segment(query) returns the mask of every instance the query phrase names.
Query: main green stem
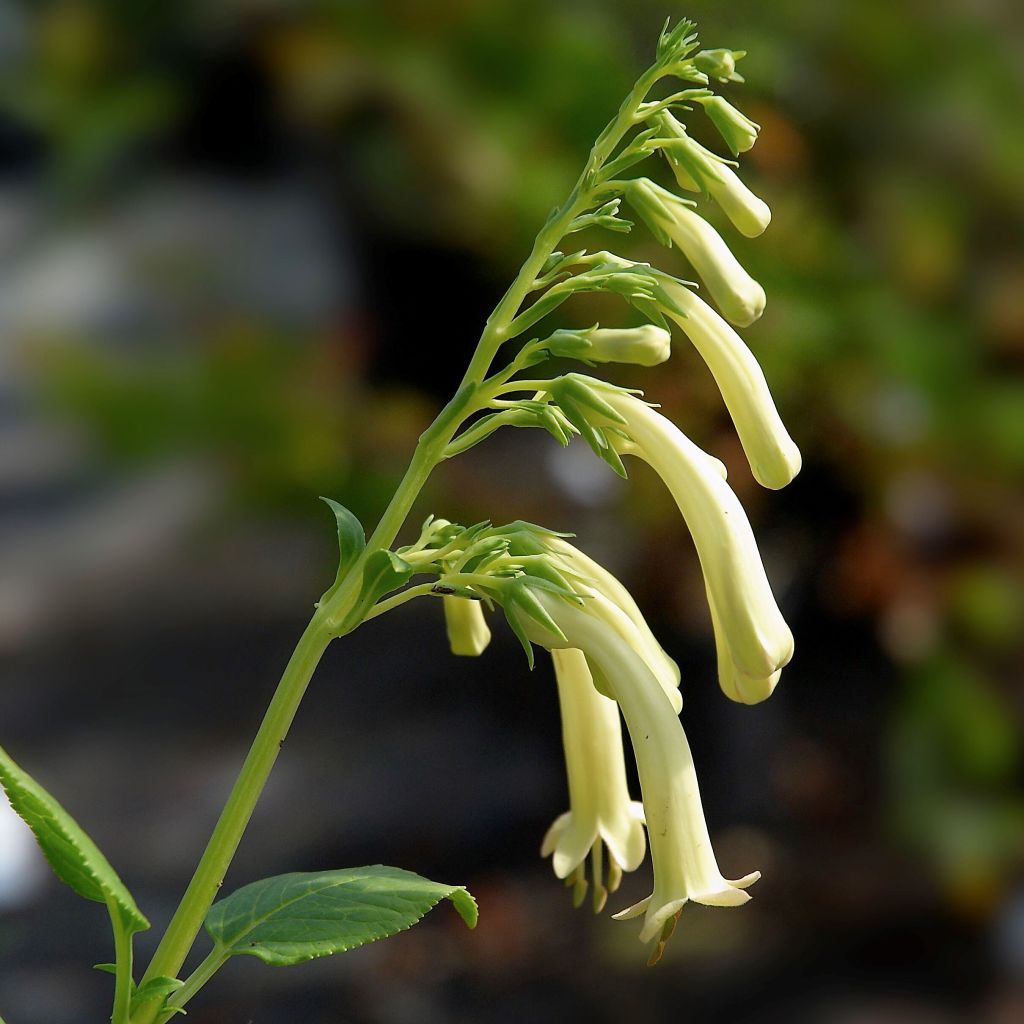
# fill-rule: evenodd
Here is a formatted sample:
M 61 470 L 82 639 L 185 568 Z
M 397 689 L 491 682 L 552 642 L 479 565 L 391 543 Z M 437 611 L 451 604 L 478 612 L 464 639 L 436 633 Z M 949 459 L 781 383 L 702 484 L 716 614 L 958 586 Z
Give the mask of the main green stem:
M 366 549 L 331 596 L 316 611 L 292 655 L 197 869 L 156 951 L 143 979 L 177 976 L 211 906 L 261 794 L 317 664 L 358 593 L 365 554 L 391 546 L 423 486 L 466 416 L 479 408 L 473 402 L 500 346 L 508 339 L 509 326 L 547 260 L 577 214 L 588 204 L 587 183 L 633 125 L 635 112 L 659 74 L 655 67 L 642 75 L 612 121 L 597 140 L 581 176 L 564 204 L 550 216 L 517 276 L 489 318 L 456 394 L 420 438 L 414 456 L 390 503 L 369 540 Z M 161 1014 L 158 1000 L 140 1005 L 132 1017 L 132 1024 L 154 1024 Z

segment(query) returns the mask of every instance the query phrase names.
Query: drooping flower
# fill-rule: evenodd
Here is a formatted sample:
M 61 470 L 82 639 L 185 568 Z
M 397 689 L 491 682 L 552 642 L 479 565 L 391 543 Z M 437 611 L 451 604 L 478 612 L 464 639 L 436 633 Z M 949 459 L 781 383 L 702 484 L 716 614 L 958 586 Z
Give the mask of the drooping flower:
M 714 906 L 738 906 L 750 900 L 744 889 L 759 878 L 757 871 L 736 880 L 725 879 L 717 865 L 704 817 L 692 756 L 681 724 L 664 692 L 644 661 L 619 633 L 589 612 L 586 601 L 582 608 L 543 590 L 535 595 L 562 633 L 561 638 L 532 620 L 522 623 L 528 638 L 552 650 L 571 648 L 582 651 L 592 669 L 598 671 L 612 690 L 626 722 L 637 764 L 654 870 L 654 890 L 650 897 L 614 916 L 619 919 L 645 914 L 640 940 L 662 939 L 651 960 L 657 959 L 682 907 L 690 900 Z
M 624 421 L 621 428 L 634 442 L 626 451 L 647 461 L 667 485 L 693 537 L 719 627 L 717 633 L 737 670 L 752 679 L 766 680 L 789 662 L 793 652 L 793 637 L 780 612 L 767 579 L 753 533 L 739 501 L 723 477 L 719 463 L 693 444 L 673 423 L 632 394 L 606 386 L 602 394 Z
M 447 635 L 451 652 L 459 656 L 479 656 L 487 647 L 491 639 L 491 632 L 484 616 L 480 602 L 456 596 L 443 596 L 443 603 Z
M 682 124 L 666 110 L 658 115 L 657 121 L 660 131 L 674 142 L 663 150 L 679 184 L 684 189 L 707 192 L 719 205 L 736 228 L 747 237 L 756 237 L 764 232 L 771 220 L 771 212 L 767 204 L 752 192 L 726 162 L 691 138 Z
M 667 280 L 662 287 L 675 308 L 666 307 L 665 311 L 689 337 L 713 374 L 735 425 L 755 478 L 765 487 L 776 489 L 786 486 L 800 471 L 801 455 L 780 419 L 760 365 L 738 334 L 709 306 L 682 284 Z
M 558 817 L 544 837 L 540 855 L 551 855 L 555 875 L 573 884 L 575 905 L 581 903 L 587 886 L 585 860 L 590 857 L 595 912 L 602 910 L 609 891 L 616 891 L 623 872 L 637 869 L 646 851 L 642 805 L 630 799 L 626 777 L 620 720 L 617 703 L 596 691 L 584 654 L 576 649 L 556 649 L 551 651 L 557 680 L 570 802 L 570 810 Z M 604 877 L 604 850 L 608 850 L 607 886 Z
M 624 195 L 659 240 L 666 245 L 675 244 L 692 264 L 726 319 L 739 326 L 748 326 L 762 314 L 766 302 L 764 290 L 743 268 L 716 230 L 705 220 L 689 208 L 687 202 L 645 178 L 631 179 L 624 187 Z
M 563 538 L 552 535 L 547 541 L 548 549 L 561 557 L 576 575 L 575 590 L 589 599 L 590 612 L 602 618 L 626 640 L 646 662 L 665 691 L 676 713 L 682 709 L 682 699 L 678 689 L 681 677 L 678 666 L 660 645 L 635 601 L 624 585 L 607 569 Z

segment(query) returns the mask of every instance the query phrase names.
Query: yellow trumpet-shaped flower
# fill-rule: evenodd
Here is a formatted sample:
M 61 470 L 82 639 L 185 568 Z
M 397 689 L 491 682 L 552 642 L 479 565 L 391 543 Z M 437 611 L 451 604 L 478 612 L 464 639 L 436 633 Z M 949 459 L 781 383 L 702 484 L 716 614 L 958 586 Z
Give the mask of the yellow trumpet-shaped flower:
M 558 688 L 570 802 L 570 810 L 556 820 L 543 839 L 541 856 L 551 855 L 555 875 L 574 884 L 574 901 L 579 905 L 587 888 L 585 862 L 589 854 L 592 866 L 594 912 L 602 910 L 609 891 L 616 891 L 623 872 L 637 869 L 646 851 L 641 803 L 630 800 L 627 783 L 619 711 L 615 702 L 596 691 L 584 654 L 574 649 L 552 650 Z M 607 887 L 603 867 L 605 848 L 608 854 Z
M 723 877 L 714 855 L 703 812 L 692 755 L 681 724 L 665 694 L 645 662 L 619 634 L 589 612 L 587 601 L 582 608 L 551 594 L 538 591 L 537 598 L 564 636 L 560 638 L 532 620 L 523 624 L 530 639 L 550 649 L 573 648 L 583 652 L 588 664 L 597 670 L 612 689 L 627 726 L 636 759 L 654 869 L 654 891 L 648 898 L 614 916 L 619 919 L 645 915 L 640 937 L 643 942 L 661 938 L 653 958 L 657 958 L 680 910 L 688 900 L 715 906 L 738 906 L 750 900 L 744 889 L 759 878 L 757 871 L 735 881 Z

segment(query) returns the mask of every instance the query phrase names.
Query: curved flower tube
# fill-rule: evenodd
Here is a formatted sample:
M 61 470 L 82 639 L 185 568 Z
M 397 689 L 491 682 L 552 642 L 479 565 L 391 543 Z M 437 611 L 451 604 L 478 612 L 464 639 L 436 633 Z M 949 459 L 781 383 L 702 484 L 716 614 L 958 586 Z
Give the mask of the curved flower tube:
M 601 394 L 626 422 L 622 427 L 635 443 L 628 451 L 649 463 L 667 485 L 693 537 L 709 593 L 721 627 L 718 632 L 738 671 L 755 679 L 766 679 L 789 662 L 793 652 L 793 637 L 774 599 L 749 522 L 734 492 L 709 463 L 708 456 L 689 440 L 673 423 L 633 395 L 609 388 Z
M 645 660 L 660 682 L 678 714 L 682 706 L 682 698 L 678 691 L 681 675 L 677 664 L 661 647 L 632 596 L 622 583 L 604 567 L 561 537 L 551 537 L 548 541 L 549 548 L 568 562 L 580 575 L 576 590 L 582 595 L 594 598 L 601 596 L 594 606 L 594 611 L 612 624 Z
M 767 204 L 752 192 L 725 161 L 692 139 L 682 124 L 666 110 L 657 116 L 659 127 L 675 140 L 673 147 L 664 149 L 664 153 L 679 185 L 686 190 L 706 191 L 718 204 L 737 230 L 747 237 L 757 237 L 765 231 L 771 219 L 771 211 Z
M 666 314 L 685 332 L 712 372 L 735 426 L 754 476 L 761 485 L 771 489 L 779 489 L 791 482 L 801 468 L 801 454 L 780 419 L 763 372 L 758 362 L 741 338 L 714 310 L 683 285 L 673 281 L 665 281 L 662 288 L 680 313 L 665 307 Z
M 540 855 L 551 855 L 554 874 L 575 884 L 574 902 L 579 906 L 586 888 L 584 859 L 591 855 L 594 911 L 602 911 L 609 891 L 616 891 L 623 872 L 635 870 L 641 864 L 646 850 L 642 804 L 630 799 L 626 777 L 621 728 L 617 704 L 596 690 L 583 652 L 571 649 L 551 651 L 558 687 L 570 804 L 570 810 L 557 819 L 544 837 Z M 603 847 L 608 854 L 607 888 L 603 879 Z
M 692 211 L 683 200 L 645 178 L 639 178 L 626 183 L 624 194 L 631 205 L 644 219 L 658 238 L 666 244 L 674 243 L 692 264 L 726 319 L 738 326 L 748 326 L 762 315 L 766 301 L 763 287 L 746 272 L 716 230 L 700 216 Z
M 709 591 L 708 599 L 715 641 L 718 677 L 720 688 L 728 698 L 738 703 L 751 705 L 759 703 L 771 696 L 781 676 L 782 669 L 778 669 L 765 678 L 757 678 L 747 675 L 737 667 L 725 642 L 723 631 L 713 599 Z
M 723 878 L 713 852 L 703 812 L 692 755 L 682 727 L 662 689 L 645 663 L 621 636 L 585 610 L 550 594 L 538 591 L 537 598 L 565 636 L 563 641 L 531 620 L 523 624 L 530 639 L 552 650 L 569 646 L 583 651 L 589 664 L 597 667 L 613 689 L 629 731 L 638 769 L 654 870 L 654 889 L 652 895 L 614 916 L 619 920 L 644 914 L 640 940 L 666 939 L 681 908 L 690 900 L 714 906 L 739 906 L 751 898 L 744 890 L 761 876 L 755 871 L 735 881 Z

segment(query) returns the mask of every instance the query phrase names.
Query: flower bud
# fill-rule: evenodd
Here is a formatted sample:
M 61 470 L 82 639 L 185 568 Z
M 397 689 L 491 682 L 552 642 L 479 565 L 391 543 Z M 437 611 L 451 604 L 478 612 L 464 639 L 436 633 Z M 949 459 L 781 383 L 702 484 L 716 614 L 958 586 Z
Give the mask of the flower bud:
M 649 464 L 666 484 L 691 532 L 713 606 L 717 613 L 721 636 L 737 669 L 754 680 L 767 679 L 789 662 L 793 652 L 793 637 L 774 599 L 749 522 L 733 490 L 709 464 L 708 457 L 669 420 L 632 395 L 617 391 L 608 391 L 608 400 L 627 421 L 624 429 L 636 445 L 635 454 Z
M 633 328 L 597 328 L 587 335 L 588 347 L 580 353 L 581 357 L 593 363 L 628 363 L 648 367 L 658 365 L 669 358 L 671 350 L 671 334 L 663 328 L 649 324 Z M 563 354 L 553 345 L 550 350 L 554 356 Z
M 444 596 L 442 599 L 444 608 L 447 636 L 452 653 L 459 656 L 479 656 L 487 647 L 491 638 L 491 632 L 486 622 L 480 602 L 460 597 Z
M 699 101 L 702 105 L 705 113 L 715 126 L 733 155 L 750 150 L 757 139 L 760 126 L 720 96 L 713 96 Z
M 785 487 L 801 469 L 801 454 L 780 419 L 760 365 L 738 334 L 709 306 L 682 284 L 671 282 L 664 285 L 666 296 L 683 315 L 671 309 L 665 311 L 688 336 L 712 372 L 735 426 L 754 476 L 761 485 L 773 489 Z
M 693 61 L 697 69 L 709 77 L 724 82 L 736 79 L 736 60 L 745 55 L 746 51 L 732 51 L 727 49 L 702 50 L 694 56 Z
M 682 124 L 669 113 L 663 112 L 659 117 L 659 127 L 674 140 L 673 145 L 662 150 L 680 186 L 685 189 L 705 191 L 714 199 L 741 233 L 748 237 L 758 237 L 771 221 L 771 209 L 744 184 L 727 163 L 690 138 Z
M 683 200 L 645 178 L 629 181 L 624 194 L 662 244 L 677 245 L 694 267 L 727 320 L 738 326 L 748 326 L 762 314 L 766 302 L 763 288 L 743 268 L 715 229 L 701 217 L 690 210 Z

